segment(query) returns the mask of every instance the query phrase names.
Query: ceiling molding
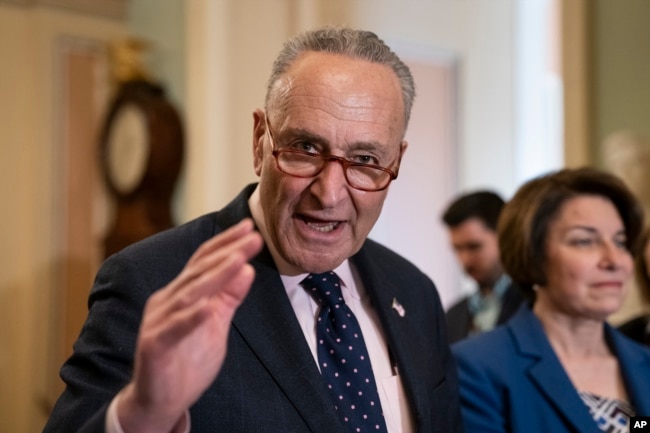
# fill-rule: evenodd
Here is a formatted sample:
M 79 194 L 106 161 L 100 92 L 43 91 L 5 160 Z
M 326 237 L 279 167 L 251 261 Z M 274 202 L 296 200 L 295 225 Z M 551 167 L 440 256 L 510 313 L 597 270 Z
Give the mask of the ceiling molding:
M 27 7 L 47 7 L 63 9 L 78 12 L 119 20 L 125 19 L 127 15 L 127 5 L 129 0 L 0 0 L 0 4 L 4 3 Z

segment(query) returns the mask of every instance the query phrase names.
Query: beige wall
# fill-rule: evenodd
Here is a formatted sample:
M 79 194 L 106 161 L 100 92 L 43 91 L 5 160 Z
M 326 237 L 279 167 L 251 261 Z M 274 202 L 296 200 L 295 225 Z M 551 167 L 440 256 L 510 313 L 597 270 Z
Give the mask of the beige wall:
M 47 161 L 51 155 L 48 148 L 42 144 L 43 134 L 35 120 L 44 116 L 43 109 L 38 102 L 43 90 L 38 84 L 38 69 L 41 65 L 36 54 L 40 47 L 28 30 L 29 17 L 21 9 L 0 7 L 0 50 L 3 66 L 0 70 L 0 120 L 0 139 L 2 150 L 0 161 L 0 195 L 5 203 L 0 233 L 0 367 L 3 373 L 0 379 L 0 431 L 29 431 L 29 415 L 36 412 L 34 391 L 42 377 L 43 366 L 40 362 L 46 352 L 35 341 L 44 341 L 42 324 L 36 323 L 34 309 L 48 292 L 40 289 L 48 282 L 48 250 L 50 246 L 48 229 L 38 222 L 38 215 L 48 214 L 47 194 L 42 189 L 47 183 Z M 32 127 L 20 127 L 26 123 Z
M 605 0 L 595 0 L 591 13 L 592 22 L 590 27 L 592 57 L 590 62 L 592 99 L 589 129 L 592 140 L 591 154 L 594 161 L 603 166 L 618 172 L 616 168 L 603 159 L 603 143 L 609 140 L 618 141 L 620 146 L 625 146 L 627 141 L 620 136 L 637 136 L 640 148 L 647 147 L 650 140 L 650 87 L 646 84 L 650 73 L 650 55 L 647 42 L 650 38 L 650 27 L 647 23 L 650 12 L 650 2 L 643 0 L 631 0 L 623 2 L 612 2 Z M 650 167 L 640 151 L 636 164 L 629 160 L 627 167 L 628 173 L 616 173 L 623 177 L 643 200 L 646 208 L 650 210 L 650 205 L 647 185 L 650 180 Z M 626 300 L 626 304 L 622 312 L 613 319 L 622 320 L 632 315 L 650 311 L 650 305 L 644 304 L 633 285 L 633 290 Z M 650 215 L 646 215 L 646 221 L 650 220 Z
M 66 167 L 58 162 L 65 160 L 60 139 L 65 135 L 61 105 L 64 94 L 61 58 L 66 43 L 95 44 L 124 33 L 124 26 L 111 19 L 94 18 L 91 14 L 79 14 L 55 8 L 29 7 L 0 3 L 0 54 L 2 61 L 0 72 L 0 195 L 5 203 L 0 226 L 0 376 L 0 432 L 37 432 L 42 428 L 57 380 L 52 365 L 60 355 L 61 347 L 52 331 L 57 319 L 51 306 L 60 301 L 55 292 L 57 267 L 67 259 L 61 249 L 61 200 L 59 186 L 66 173 Z
M 598 145 L 609 135 L 624 128 L 650 137 L 650 123 L 647 118 L 650 111 L 650 86 L 646 85 L 650 72 L 650 55 L 648 55 L 648 41 L 650 41 L 650 27 L 647 22 L 650 15 L 650 2 L 643 0 L 628 0 L 624 2 L 613 2 L 605 0 L 594 1 L 592 33 L 594 54 L 592 60 L 594 102 L 593 107 L 593 127 L 594 144 Z

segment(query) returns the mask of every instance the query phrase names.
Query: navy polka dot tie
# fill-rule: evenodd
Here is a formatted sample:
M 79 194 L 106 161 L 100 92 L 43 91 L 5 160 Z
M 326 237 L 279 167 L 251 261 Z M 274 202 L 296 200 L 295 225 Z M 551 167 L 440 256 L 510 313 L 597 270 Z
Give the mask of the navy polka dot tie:
M 318 360 L 322 376 L 330 392 L 334 406 L 347 432 L 387 432 L 376 385 L 368 353 L 360 327 L 355 317 L 343 299 L 339 278 L 333 271 L 321 274 L 311 274 L 303 280 L 302 285 L 321 307 L 317 320 L 317 346 Z

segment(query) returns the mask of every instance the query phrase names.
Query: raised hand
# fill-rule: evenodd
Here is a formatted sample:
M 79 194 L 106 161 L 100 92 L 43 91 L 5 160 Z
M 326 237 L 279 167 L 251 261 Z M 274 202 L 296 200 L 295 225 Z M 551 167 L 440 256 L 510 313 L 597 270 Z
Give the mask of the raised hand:
M 137 343 L 133 379 L 120 393 L 117 410 L 119 422 L 126 433 L 170 432 L 183 416 L 184 412 L 196 401 L 215 379 L 222 365 L 226 352 L 228 333 L 234 313 L 247 294 L 254 279 L 254 271 L 248 260 L 259 252 L 263 243 L 261 236 L 253 230 L 253 222 L 248 219 L 204 243 L 190 259 L 181 273 L 165 287 L 152 295 L 146 304 Z

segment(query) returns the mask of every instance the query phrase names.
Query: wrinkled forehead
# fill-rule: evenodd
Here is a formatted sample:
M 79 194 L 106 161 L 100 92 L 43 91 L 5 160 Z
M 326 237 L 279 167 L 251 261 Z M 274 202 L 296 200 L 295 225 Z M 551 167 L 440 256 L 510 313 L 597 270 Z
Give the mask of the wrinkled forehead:
M 399 130 L 402 137 L 405 129 L 404 112 L 404 102 L 398 77 L 392 69 L 388 66 L 346 56 L 317 52 L 308 52 L 300 55 L 286 72 L 274 83 L 269 100 L 270 116 L 284 116 L 304 110 L 322 111 L 343 119 L 356 118 L 390 125 L 394 132 Z

